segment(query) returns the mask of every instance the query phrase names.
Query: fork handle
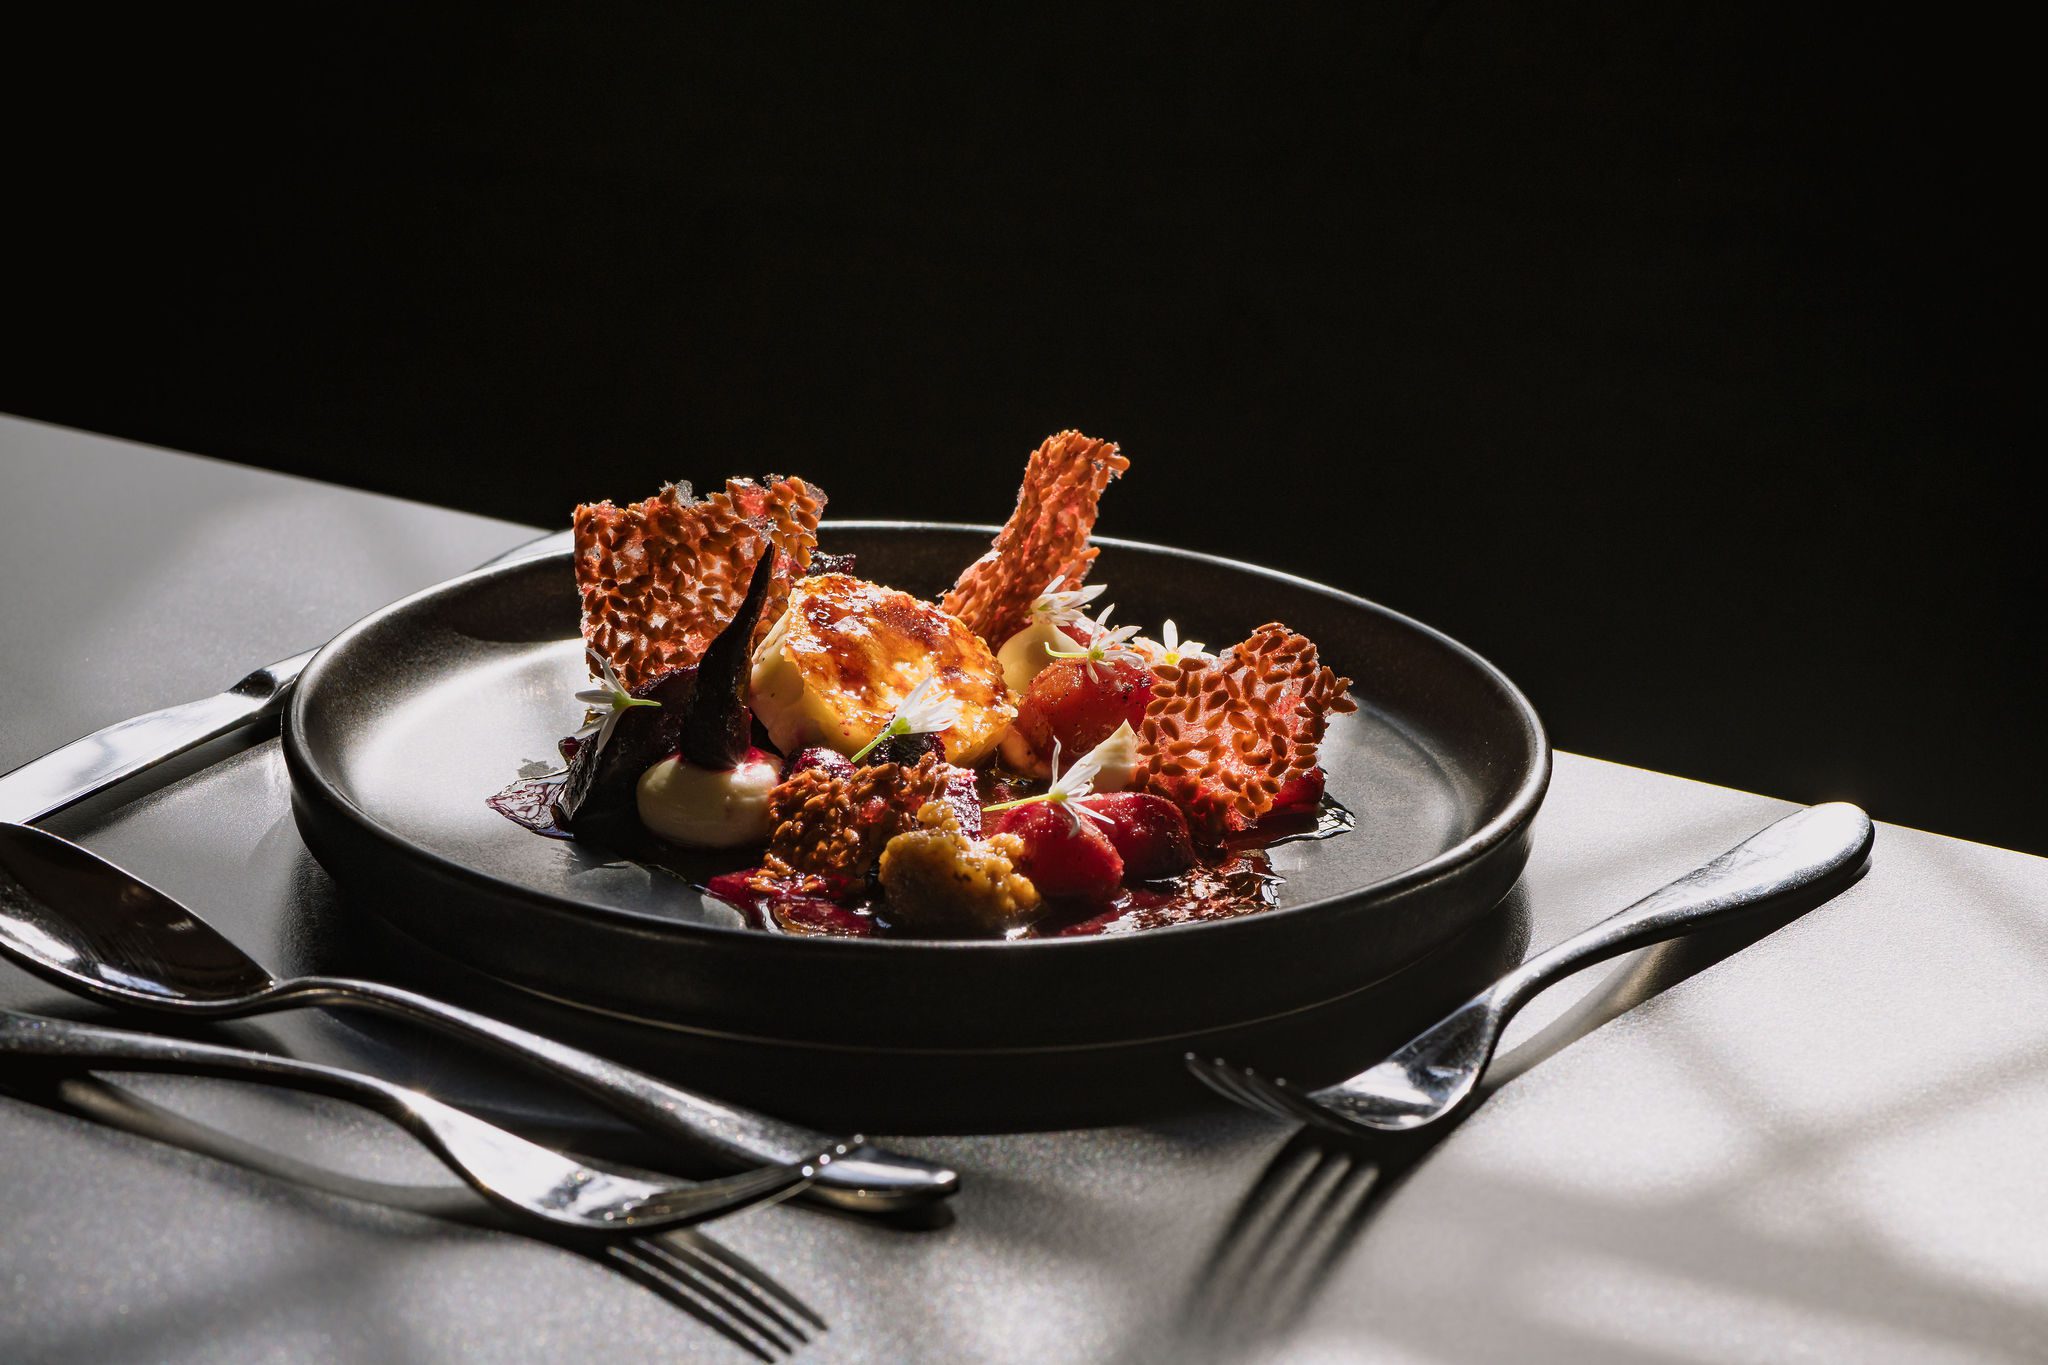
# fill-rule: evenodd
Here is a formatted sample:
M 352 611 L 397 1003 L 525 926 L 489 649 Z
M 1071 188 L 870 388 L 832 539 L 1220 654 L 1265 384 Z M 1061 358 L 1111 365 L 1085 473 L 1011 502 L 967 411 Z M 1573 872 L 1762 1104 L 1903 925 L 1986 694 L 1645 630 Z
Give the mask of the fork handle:
M 1837 802 L 1814 806 L 1788 815 L 1725 853 L 1600 922 L 1542 952 L 1502 978 L 1491 993 L 1503 1018 L 1540 991 L 1585 967 L 1632 950 L 1683 935 L 1816 882 L 1853 871 L 1868 857 L 1875 836 L 1868 814 L 1852 804 Z
M 262 1009 L 292 1005 L 365 1006 L 432 1026 L 526 1063 L 569 1084 L 650 1134 L 708 1153 L 737 1169 L 802 1162 L 833 1146 L 837 1139 L 794 1123 L 682 1089 L 641 1072 L 500 1020 L 382 982 L 305 976 L 280 983 L 262 997 Z M 948 1168 L 862 1144 L 821 1170 L 803 1197 L 858 1212 L 886 1213 L 944 1198 L 956 1190 L 959 1176 Z
M 526 1222 L 591 1232 L 595 1224 L 569 1213 L 573 1194 L 607 1172 L 532 1142 L 444 1102 L 367 1074 L 275 1054 L 0 1010 L 0 1056 L 43 1058 L 82 1069 L 102 1068 L 256 1080 L 354 1102 L 397 1122 L 482 1196 Z M 695 1220 L 803 1186 L 817 1173 L 815 1152 L 809 1161 L 764 1167 L 748 1174 L 661 1191 L 632 1210 L 637 1224 L 658 1226 Z
M 471 1171 L 453 1156 L 436 1120 L 446 1107 L 431 1099 L 366 1074 L 267 1053 L 56 1018 L 27 1015 L 0 1008 L 0 1057 L 47 1059 L 81 1069 L 108 1068 L 129 1071 L 251 1079 L 357 1103 L 395 1121 L 415 1135 L 464 1180 L 483 1191 Z

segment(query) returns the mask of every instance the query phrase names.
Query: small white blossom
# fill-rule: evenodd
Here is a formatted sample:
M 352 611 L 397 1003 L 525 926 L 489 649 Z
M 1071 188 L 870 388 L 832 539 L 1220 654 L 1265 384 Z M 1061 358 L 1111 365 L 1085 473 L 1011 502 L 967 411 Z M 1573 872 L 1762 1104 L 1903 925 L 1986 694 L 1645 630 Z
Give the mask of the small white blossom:
M 956 725 L 960 717 L 960 701 L 949 693 L 938 693 L 938 680 L 935 674 L 918 683 L 896 708 L 889 721 L 868 743 L 851 757 L 856 764 L 884 740 L 908 734 L 940 734 Z
M 1093 623 L 1095 634 L 1081 649 L 1073 651 L 1055 650 L 1049 642 L 1045 647 L 1047 654 L 1055 658 L 1085 659 L 1091 679 L 1100 680 L 1097 665 L 1113 661 L 1143 664 L 1145 659 L 1130 643 L 1137 633 L 1138 626 L 1107 627 L 1115 607 L 1113 603 L 1105 607 Z
M 1205 660 L 1210 658 L 1201 641 L 1180 641 L 1176 623 L 1170 618 L 1163 623 L 1161 640 L 1140 637 L 1132 644 L 1157 664 L 1176 666 L 1185 661 Z
M 1079 829 L 1083 817 L 1104 825 L 1112 823 L 1107 817 L 1092 809 L 1078 804 L 1078 799 L 1092 794 L 1092 784 L 1103 763 L 1103 756 L 1098 749 L 1080 758 L 1063 774 L 1060 770 L 1061 744 L 1056 738 L 1051 763 L 1052 778 L 1045 793 L 988 806 L 986 811 L 1000 811 L 1032 804 L 1051 803 L 1064 811 Z
M 635 707 L 658 707 L 662 704 L 655 700 L 635 697 L 626 689 L 607 660 L 597 659 L 603 686 L 577 691 L 574 697 L 590 706 L 606 708 L 596 731 L 594 752 L 601 749 L 609 740 L 623 711 Z
M 1030 611 L 1034 619 L 1042 619 L 1056 628 L 1064 629 L 1085 619 L 1082 609 L 1106 591 L 1108 585 L 1099 583 L 1069 590 L 1061 589 L 1066 580 L 1063 576 L 1056 576 L 1033 602 Z

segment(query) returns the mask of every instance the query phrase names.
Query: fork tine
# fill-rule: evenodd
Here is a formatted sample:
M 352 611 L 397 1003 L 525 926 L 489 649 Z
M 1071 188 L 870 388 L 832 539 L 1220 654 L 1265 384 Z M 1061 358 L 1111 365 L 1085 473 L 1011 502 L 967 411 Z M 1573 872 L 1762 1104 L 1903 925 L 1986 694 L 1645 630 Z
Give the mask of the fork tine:
M 1297 1123 L 1302 1117 L 1281 1097 L 1275 1095 L 1269 1083 L 1250 1067 L 1229 1067 L 1227 1073 L 1230 1083 L 1241 1097 L 1240 1102 L 1265 1113 L 1283 1123 Z
M 722 1309 L 726 1307 L 716 1295 L 708 1295 L 697 1285 L 648 1261 L 644 1251 L 654 1244 L 647 1238 L 627 1238 L 584 1250 L 587 1258 L 605 1263 L 635 1283 L 653 1291 L 759 1361 L 771 1361 L 789 1352 L 777 1338 L 768 1338 L 769 1346 L 737 1325 Z
M 758 1291 L 774 1299 L 806 1321 L 818 1332 L 829 1330 L 828 1321 L 758 1265 L 734 1250 L 696 1230 L 677 1230 L 665 1239 L 670 1246 L 688 1245 L 699 1255 L 716 1262 L 733 1274 L 749 1283 Z
M 1283 1081 L 1263 1076 L 1246 1068 L 1243 1074 L 1244 1084 L 1263 1098 L 1269 1106 L 1293 1119 L 1309 1123 L 1323 1129 L 1356 1136 L 1360 1130 Z
M 1195 1076 L 1224 1098 L 1240 1106 L 1290 1123 L 1295 1121 L 1292 1116 L 1279 1111 L 1241 1083 L 1240 1071 L 1220 1058 L 1203 1058 L 1191 1053 L 1185 1056 L 1185 1063 Z
M 1212 1059 L 1206 1070 L 1206 1077 L 1212 1088 L 1239 1107 L 1270 1116 L 1271 1110 L 1242 1085 L 1234 1071 L 1219 1059 Z
M 1205 1059 L 1192 1052 L 1184 1054 L 1184 1065 L 1191 1075 L 1218 1096 L 1234 1104 L 1242 1103 L 1235 1091 L 1229 1087 L 1221 1074 L 1220 1059 Z

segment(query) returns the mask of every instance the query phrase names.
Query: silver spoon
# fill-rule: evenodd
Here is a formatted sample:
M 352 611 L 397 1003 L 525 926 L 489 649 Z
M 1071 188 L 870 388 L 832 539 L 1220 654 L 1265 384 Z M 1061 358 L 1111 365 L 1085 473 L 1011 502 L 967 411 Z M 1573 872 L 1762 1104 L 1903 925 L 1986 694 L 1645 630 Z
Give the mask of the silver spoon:
M 179 902 L 89 850 L 35 827 L 0 822 L 0 953 L 67 990 L 117 1005 L 209 1018 L 240 1017 L 305 1005 L 370 1007 L 432 1025 L 533 1065 L 571 1084 L 651 1134 L 678 1141 L 743 1168 L 801 1163 L 835 1144 L 827 1135 L 695 1093 L 498 1020 L 383 983 L 314 976 L 279 979 Z M 943 1198 L 957 1189 L 958 1176 L 948 1169 L 865 1145 L 820 1170 L 805 1197 L 861 1212 L 886 1212 Z
M 645 1178 L 558 1153 L 419 1092 L 358 1072 L 246 1050 L 0 1010 L 0 1056 L 44 1058 L 86 1067 L 255 1078 L 357 1102 L 386 1115 L 420 1138 L 446 1165 L 492 1202 L 516 1215 L 583 1232 L 641 1231 L 702 1221 L 786 1195 L 808 1184 L 848 1148 L 832 1143 L 799 1163 L 770 1166 L 706 1183 Z
M 1847 803 L 1828 803 L 1795 812 L 1641 900 L 1535 956 L 1375 1066 L 1337 1085 L 1306 1091 L 1243 1066 L 1190 1053 L 1184 1059 L 1195 1076 L 1227 1099 L 1288 1122 L 1308 1122 L 1339 1133 L 1408 1131 L 1438 1121 L 1464 1104 L 1474 1093 L 1510 1018 L 1531 998 L 1569 974 L 1626 951 L 1675 938 L 1861 866 L 1871 850 L 1875 831 L 1864 810 Z

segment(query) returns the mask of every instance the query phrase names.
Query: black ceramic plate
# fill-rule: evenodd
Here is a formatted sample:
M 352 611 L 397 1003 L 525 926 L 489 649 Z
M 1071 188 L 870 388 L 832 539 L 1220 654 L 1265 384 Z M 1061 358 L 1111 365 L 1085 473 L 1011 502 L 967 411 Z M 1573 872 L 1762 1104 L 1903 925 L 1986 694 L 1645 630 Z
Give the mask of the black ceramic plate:
M 1046 1083 L 1064 1054 L 1171 1056 L 1182 1046 L 1222 1046 L 1351 997 L 1469 929 L 1503 898 L 1527 859 L 1529 827 L 1549 778 L 1549 750 L 1537 716 L 1510 682 L 1478 656 L 1437 632 L 1357 597 L 1240 563 L 1141 544 L 1105 540 L 1093 578 L 1111 584 L 1120 619 L 1153 622 L 1171 614 L 1187 632 L 1218 645 L 1276 618 L 1316 640 L 1326 662 L 1353 678 L 1359 712 L 1334 719 L 1323 750 L 1331 793 L 1356 815 L 1356 829 L 1333 839 L 1276 847 L 1280 905 L 1242 918 L 1103 937 L 996 942 L 804 938 L 761 932 L 668 873 L 532 834 L 489 810 L 484 800 L 526 771 L 559 765 L 554 743 L 581 715 L 570 694 L 586 683 L 568 554 L 478 571 L 380 610 L 329 643 L 301 677 L 284 732 L 298 822 L 310 848 L 358 903 L 465 969 L 612 1019 L 600 1028 L 695 1061 L 754 1057 L 744 1071 L 801 1086 L 859 1056 L 866 1094 L 883 1108 L 846 1116 L 874 1128 L 995 1114 L 1003 1106 L 919 1106 L 919 1086 L 966 1072 L 997 1080 L 1011 1062 Z M 857 554 L 860 575 L 934 597 L 987 546 L 993 528 L 885 523 L 827 523 L 822 547 Z M 1062 1106 L 1023 1100 L 1011 1120 Z

